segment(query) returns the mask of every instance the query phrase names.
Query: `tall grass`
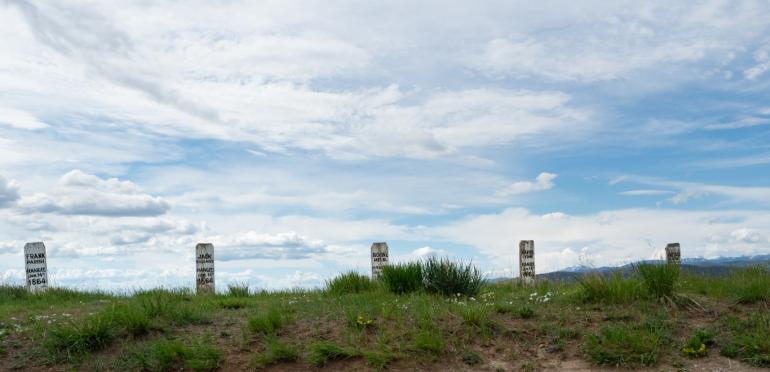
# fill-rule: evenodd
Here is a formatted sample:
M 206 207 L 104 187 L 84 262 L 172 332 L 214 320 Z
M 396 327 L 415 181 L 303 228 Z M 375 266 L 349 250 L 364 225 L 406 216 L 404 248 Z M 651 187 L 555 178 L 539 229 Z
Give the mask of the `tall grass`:
M 679 266 L 674 264 L 660 264 L 640 263 L 635 268 L 642 281 L 643 286 L 652 297 L 659 299 L 671 299 L 674 293 L 675 287 L 679 278 L 680 272 Z
M 446 258 L 439 259 L 434 256 L 425 261 L 422 267 L 423 283 L 427 292 L 441 294 L 445 296 L 461 295 L 468 296 L 477 296 L 485 282 L 483 276 L 476 267 L 471 264 L 464 264 L 461 262 L 453 262 Z
M 398 294 L 410 293 L 421 290 L 423 286 L 422 266 L 419 262 L 401 263 L 399 264 L 383 266 L 381 277 L 380 278 L 387 289 L 391 292 Z
M 327 292 L 334 295 L 338 295 L 354 293 L 359 293 L 374 290 L 376 287 L 376 283 L 366 276 L 354 271 L 349 271 L 327 281 L 326 286 Z
M 578 278 L 579 291 L 579 295 L 582 301 L 594 303 L 619 304 L 623 304 L 632 302 L 642 297 L 643 292 L 641 284 L 638 279 L 630 278 L 623 278 L 617 272 L 609 276 L 596 273 L 591 273 Z
M 763 301 L 770 299 L 770 269 L 760 266 L 755 266 L 742 269 L 735 272 L 731 277 L 732 281 L 732 293 L 739 303 L 744 304 L 750 304 Z
M 227 295 L 231 297 L 250 297 L 250 290 L 247 283 L 238 283 L 236 284 L 232 284 L 228 285 L 228 290 Z

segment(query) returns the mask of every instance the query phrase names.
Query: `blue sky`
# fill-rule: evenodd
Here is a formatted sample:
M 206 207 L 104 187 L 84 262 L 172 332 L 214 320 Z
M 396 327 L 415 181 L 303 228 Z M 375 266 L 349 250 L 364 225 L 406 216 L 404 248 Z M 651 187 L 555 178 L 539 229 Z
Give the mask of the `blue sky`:
M 537 271 L 544 272 L 581 264 L 601 266 L 660 256 L 667 242 L 679 241 L 685 258 L 770 254 L 770 22 L 770 5 L 763 1 L 623 2 L 420 2 L 284 1 L 118 2 L 69 1 L 64 3 L 0 0 L 0 191 L 0 281 L 23 280 L 22 246 L 28 241 L 44 240 L 49 250 L 49 271 L 54 284 L 117 289 L 194 284 L 194 244 L 205 240 L 216 245 L 218 286 L 245 281 L 258 288 L 310 287 L 343 270 L 369 271 L 368 249 L 372 241 L 389 241 L 393 262 L 439 255 L 474 262 L 490 276 L 517 276 L 517 241 L 535 239 Z

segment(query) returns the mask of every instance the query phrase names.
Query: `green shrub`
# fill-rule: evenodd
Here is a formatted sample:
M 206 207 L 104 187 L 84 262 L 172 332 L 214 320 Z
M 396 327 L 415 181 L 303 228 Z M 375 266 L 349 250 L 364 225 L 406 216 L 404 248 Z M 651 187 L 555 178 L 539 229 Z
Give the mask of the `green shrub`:
M 389 291 L 398 294 L 410 293 L 421 290 L 423 283 L 422 270 L 422 265 L 418 262 L 407 263 L 392 265 L 387 265 L 383 267 L 380 278 Z
M 286 344 L 272 338 L 267 344 L 264 352 L 256 355 L 252 362 L 253 367 L 258 368 L 264 368 L 270 365 L 282 362 L 292 362 L 298 360 L 299 356 L 298 351 L 293 346 Z
M 682 349 L 683 355 L 690 357 L 703 357 L 707 355 L 708 351 L 708 347 L 714 344 L 714 336 L 711 332 L 701 329 L 695 331 L 695 333 L 686 343 Z
M 109 313 L 101 313 L 87 318 L 58 324 L 50 328 L 45 342 L 48 349 L 56 360 L 73 361 L 83 354 L 103 349 L 111 343 L 116 336 L 113 329 L 113 322 Z
M 722 355 L 732 358 L 738 358 L 751 365 L 759 367 L 770 367 L 770 314 L 765 312 L 751 315 L 746 319 L 742 320 L 733 316 L 727 318 L 726 323 L 727 329 L 725 341 L 720 341 Z
M 661 350 L 665 343 L 665 338 L 660 329 L 651 329 L 647 327 L 630 327 L 622 325 L 609 325 L 602 328 L 598 334 L 589 334 L 584 337 L 584 349 L 587 356 L 596 364 L 630 368 L 642 366 L 652 366 L 657 363 Z
M 674 264 L 659 264 L 641 263 L 634 268 L 641 278 L 643 286 L 647 290 L 649 294 L 658 299 L 672 299 L 674 292 L 680 273 L 680 269 L 678 265 Z
M 485 282 L 482 275 L 474 265 L 470 264 L 466 264 L 453 262 L 446 258 L 440 259 L 432 257 L 423 263 L 422 272 L 425 290 L 430 293 L 437 293 L 446 296 L 462 295 L 467 296 L 477 296 Z
M 314 366 L 321 367 L 325 365 L 332 360 L 345 359 L 353 357 L 356 355 L 353 351 L 343 348 L 329 341 L 319 341 L 310 346 L 309 360 Z
M 770 270 L 764 267 L 758 266 L 753 267 L 749 267 L 739 270 L 730 277 L 731 281 L 731 292 L 740 304 L 752 304 L 758 302 L 770 300 Z
M 619 304 L 623 304 L 632 302 L 640 298 L 642 294 L 642 290 L 640 282 L 636 279 L 622 278 L 619 273 L 615 272 L 610 276 L 594 273 L 589 273 L 578 278 L 579 290 L 579 295 L 582 301 L 592 303 Z
M 228 285 L 228 290 L 227 295 L 231 297 L 250 297 L 250 291 L 248 285 L 244 283 L 240 283 L 238 284 L 232 284 Z
M 326 286 L 327 292 L 334 295 L 338 295 L 354 293 L 358 293 L 370 291 L 376 289 L 376 283 L 372 281 L 369 277 L 354 271 L 349 271 L 327 281 Z
M 290 315 L 280 307 L 274 306 L 270 308 L 265 314 L 252 316 L 248 320 L 248 329 L 253 333 L 268 335 L 272 335 L 278 330 L 283 327 L 291 321 Z

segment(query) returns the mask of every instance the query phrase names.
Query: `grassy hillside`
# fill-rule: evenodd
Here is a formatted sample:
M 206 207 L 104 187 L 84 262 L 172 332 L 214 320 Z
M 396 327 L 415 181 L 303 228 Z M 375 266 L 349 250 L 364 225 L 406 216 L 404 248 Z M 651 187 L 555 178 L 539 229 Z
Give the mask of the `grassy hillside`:
M 24 369 L 83 370 L 250 370 L 262 368 L 280 370 L 407 370 L 488 370 L 493 371 L 648 367 L 655 370 L 698 370 L 770 368 L 770 272 L 762 267 L 745 268 L 719 278 L 684 274 L 665 266 L 641 266 L 633 277 L 584 276 L 579 282 L 566 284 L 542 282 L 531 288 L 511 283 L 483 284 L 472 267 L 438 265 L 434 267 L 404 265 L 385 272 L 385 280 L 374 282 L 352 272 L 329 282 L 327 290 L 250 293 L 246 287 L 231 287 L 227 293 L 199 297 L 186 290 L 149 290 L 126 296 L 55 288 L 34 296 L 17 286 L 0 286 L 0 370 Z

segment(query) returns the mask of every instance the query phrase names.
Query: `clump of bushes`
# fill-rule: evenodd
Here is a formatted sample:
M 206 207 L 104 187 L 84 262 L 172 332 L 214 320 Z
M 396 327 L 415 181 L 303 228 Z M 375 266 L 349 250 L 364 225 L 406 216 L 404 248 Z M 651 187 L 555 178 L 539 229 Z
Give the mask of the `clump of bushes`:
M 327 281 L 326 285 L 326 289 L 328 293 L 335 295 L 366 292 L 373 290 L 377 287 L 376 282 L 375 282 L 367 276 L 354 271 L 349 271 Z
M 390 291 L 397 294 L 402 294 L 409 293 L 421 290 L 423 285 L 422 265 L 418 262 L 404 263 L 384 266 L 381 275 L 381 279 L 386 288 Z
M 422 272 L 424 289 L 430 293 L 437 293 L 446 296 L 452 296 L 458 294 L 468 296 L 477 296 L 485 282 L 483 276 L 476 267 L 471 264 L 464 264 L 461 262 L 453 262 L 446 258 L 439 259 L 432 257 L 422 263 Z

